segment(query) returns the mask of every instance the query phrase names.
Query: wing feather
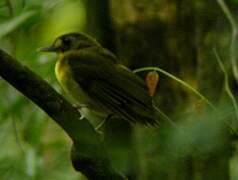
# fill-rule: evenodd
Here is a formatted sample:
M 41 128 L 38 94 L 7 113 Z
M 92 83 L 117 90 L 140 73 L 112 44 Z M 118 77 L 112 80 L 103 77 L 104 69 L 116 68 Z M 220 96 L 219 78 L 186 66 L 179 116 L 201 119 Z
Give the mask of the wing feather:
M 152 105 L 152 101 L 150 96 L 148 95 L 148 91 L 143 81 L 138 77 L 130 71 L 119 64 L 116 64 L 114 60 L 110 60 L 109 56 L 100 55 L 100 53 L 94 50 L 88 50 L 88 52 L 84 50 L 83 52 L 72 53 L 67 56 L 68 62 L 71 67 L 73 77 L 89 96 L 97 102 L 117 115 L 121 116 L 131 122 L 140 122 L 146 124 L 156 124 L 154 109 Z

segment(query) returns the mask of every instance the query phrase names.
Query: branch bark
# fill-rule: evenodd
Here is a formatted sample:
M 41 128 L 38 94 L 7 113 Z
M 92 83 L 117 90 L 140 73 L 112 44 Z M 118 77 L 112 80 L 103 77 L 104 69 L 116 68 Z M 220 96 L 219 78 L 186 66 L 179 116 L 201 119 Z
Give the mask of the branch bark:
M 0 50 L 0 76 L 4 79 L 15 88 L 32 101 L 50 116 L 69 136 L 73 142 L 72 155 L 71 153 L 72 161 L 73 165 L 76 170 L 81 172 L 89 179 L 123 179 L 123 177 L 112 168 L 107 156 L 105 148 L 102 142 L 100 142 L 99 137 L 97 133 L 91 125 L 86 119 L 80 120 L 81 115 L 76 109 L 59 94 L 45 81 L 41 77 L 37 75 L 33 72 L 27 67 L 23 65 L 2 50 Z

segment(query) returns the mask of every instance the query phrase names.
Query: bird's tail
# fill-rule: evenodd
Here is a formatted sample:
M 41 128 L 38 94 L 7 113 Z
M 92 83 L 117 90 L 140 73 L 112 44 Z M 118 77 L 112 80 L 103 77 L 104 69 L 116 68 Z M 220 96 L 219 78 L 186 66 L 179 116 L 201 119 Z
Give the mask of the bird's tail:
M 176 123 L 168 116 L 157 106 L 154 100 L 152 101 L 154 109 L 155 110 L 157 115 L 156 117 L 156 121 L 159 121 L 159 120 L 157 120 L 157 116 L 159 117 L 159 119 L 161 118 L 165 120 L 170 123 L 173 127 L 177 127 Z

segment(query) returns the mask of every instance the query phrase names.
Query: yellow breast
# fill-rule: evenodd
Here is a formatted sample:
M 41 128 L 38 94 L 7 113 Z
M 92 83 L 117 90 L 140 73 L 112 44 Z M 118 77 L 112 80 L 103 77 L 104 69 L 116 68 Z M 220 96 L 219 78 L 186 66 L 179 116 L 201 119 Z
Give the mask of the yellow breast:
M 67 61 L 68 60 L 62 57 L 64 56 L 60 56 L 60 58 L 57 62 L 55 67 L 55 71 L 56 77 L 62 87 L 64 91 L 80 104 L 86 104 L 90 103 L 87 101 L 89 101 L 87 96 L 81 88 L 79 84 L 74 80 L 73 75 L 71 71 L 70 67 Z
M 57 79 L 59 82 L 61 86 L 66 93 L 66 94 L 70 96 L 72 101 L 81 107 L 81 113 L 87 118 L 91 120 L 92 119 L 97 120 L 106 117 L 108 113 L 101 109 L 99 105 L 90 98 L 82 89 L 79 84 L 75 81 L 70 67 L 68 63 L 66 58 L 63 58 L 63 56 L 60 56 L 60 58 L 57 62 L 55 68 L 55 72 Z

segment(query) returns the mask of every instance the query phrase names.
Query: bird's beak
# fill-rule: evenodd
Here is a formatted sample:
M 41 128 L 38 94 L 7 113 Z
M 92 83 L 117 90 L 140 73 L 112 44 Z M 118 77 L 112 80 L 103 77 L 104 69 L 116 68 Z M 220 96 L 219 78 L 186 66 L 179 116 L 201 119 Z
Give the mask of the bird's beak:
M 37 49 L 37 52 L 56 52 L 58 49 L 54 46 L 53 45 L 49 46 L 40 48 Z

